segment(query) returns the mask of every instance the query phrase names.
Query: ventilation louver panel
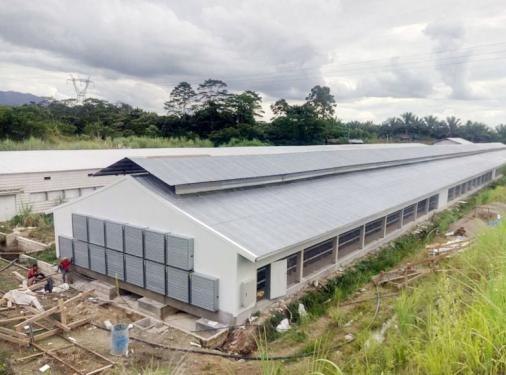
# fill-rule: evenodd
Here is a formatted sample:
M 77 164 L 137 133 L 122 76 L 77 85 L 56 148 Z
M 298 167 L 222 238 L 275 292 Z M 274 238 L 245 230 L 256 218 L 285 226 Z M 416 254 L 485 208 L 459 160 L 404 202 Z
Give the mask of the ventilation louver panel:
M 143 256 L 143 232 L 141 228 L 127 225 L 124 228 L 125 248 L 125 252 L 129 254 L 141 257 Z
M 90 269 L 89 268 L 89 261 L 88 244 L 85 242 L 80 241 L 76 240 L 75 242 L 74 240 L 74 264 L 81 267 Z
M 124 274 L 124 264 L 123 253 L 108 249 L 106 250 L 107 264 L 107 275 L 116 279 L 123 280 L 125 279 Z
M 125 272 L 126 274 L 125 281 L 132 284 L 142 287 L 144 287 L 144 274 L 143 259 L 141 258 L 125 254 Z
M 145 258 L 153 261 L 161 263 L 165 263 L 165 235 L 159 232 L 146 230 L 144 232 L 144 244 Z
M 60 258 L 65 258 L 63 257 L 70 259 L 74 257 L 73 252 L 73 243 L 72 239 L 60 236 L 58 240 L 59 246 L 59 254 Z
M 105 248 L 103 247 L 92 244 L 89 245 L 90 263 L 90 269 L 94 271 L 106 275 L 106 267 Z
M 218 302 L 219 295 L 219 280 L 216 278 L 196 273 L 191 274 L 191 304 L 202 308 L 207 310 L 214 311 L 218 311 L 219 301 Z
M 89 240 L 88 242 L 96 245 L 103 246 L 105 245 L 105 238 L 104 221 L 96 218 L 88 217 L 88 234 Z
M 147 260 L 145 262 L 146 288 L 152 291 L 165 295 L 165 265 Z
M 76 214 L 72 214 L 72 223 L 73 237 L 78 240 L 86 242 L 88 241 L 88 239 L 87 220 L 85 216 Z
M 106 244 L 107 248 L 119 251 L 123 251 L 123 225 L 121 224 L 107 221 L 105 222 Z
M 167 296 L 178 300 L 186 303 L 190 303 L 189 294 L 189 286 L 190 282 L 189 277 L 189 272 L 171 267 L 166 267 L 167 271 Z
M 172 235 L 166 235 L 166 263 L 167 265 L 185 270 L 193 270 L 194 248 L 194 244 L 193 239 L 180 236 Z

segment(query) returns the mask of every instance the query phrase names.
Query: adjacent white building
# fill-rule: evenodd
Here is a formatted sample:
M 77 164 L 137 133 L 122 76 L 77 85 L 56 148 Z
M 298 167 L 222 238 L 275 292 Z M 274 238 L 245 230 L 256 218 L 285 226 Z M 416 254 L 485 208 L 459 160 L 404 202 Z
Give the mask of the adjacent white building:
M 463 145 L 472 144 L 474 143 L 463 138 L 455 137 L 450 137 L 448 138 L 442 139 L 434 143 L 434 145 Z
M 188 312 L 223 322 L 242 322 L 252 313 L 263 308 L 276 299 L 293 293 L 312 280 L 334 271 L 402 233 L 463 197 L 476 191 L 498 177 L 500 168 L 506 164 L 506 147 L 502 143 L 461 145 L 333 149 L 324 146 L 312 152 L 296 151 L 292 153 L 148 158 L 132 157 L 122 159 L 97 173 L 99 179 L 122 174 L 120 179 L 100 190 L 57 207 L 53 211 L 59 255 L 73 256 L 77 269 L 90 276 L 111 281 L 117 280 L 122 288 L 150 297 Z
M 117 180 L 118 176 L 112 176 L 89 178 L 97 171 L 124 157 L 139 157 L 168 156 L 175 157 L 195 155 L 223 155 L 292 152 L 301 149 L 294 147 L 239 147 L 235 148 L 171 148 L 137 149 L 81 150 L 8 151 L 0 152 L 0 221 L 8 220 L 25 207 L 29 207 L 35 212 L 42 212 L 61 203 L 90 193 Z M 303 151 L 314 151 L 319 149 L 323 146 L 308 146 Z M 399 147 L 395 145 L 367 145 L 364 147 Z M 335 149 L 349 148 L 353 146 L 330 146 Z

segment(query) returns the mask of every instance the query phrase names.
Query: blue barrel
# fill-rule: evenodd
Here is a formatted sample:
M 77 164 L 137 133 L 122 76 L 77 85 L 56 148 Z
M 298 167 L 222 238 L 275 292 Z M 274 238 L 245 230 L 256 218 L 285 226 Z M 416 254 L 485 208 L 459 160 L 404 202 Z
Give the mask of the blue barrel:
M 116 356 L 127 355 L 128 351 L 129 336 L 128 335 L 128 324 L 117 324 L 112 327 L 111 336 L 111 354 Z

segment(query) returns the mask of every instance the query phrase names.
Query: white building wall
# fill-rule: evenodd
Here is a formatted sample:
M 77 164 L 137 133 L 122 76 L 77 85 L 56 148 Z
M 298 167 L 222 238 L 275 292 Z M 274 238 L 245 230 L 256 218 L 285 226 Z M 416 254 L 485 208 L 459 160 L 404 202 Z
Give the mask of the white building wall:
M 0 193 L 12 192 L 15 197 L 16 212 L 20 212 L 25 207 L 30 207 L 35 212 L 43 212 L 61 203 L 92 192 L 96 189 L 107 185 L 114 181 L 116 181 L 123 176 L 111 176 L 93 177 L 89 176 L 98 170 L 87 170 L 50 172 L 10 174 L 4 174 L 0 175 Z M 10 219 L 9 215 L 0 215 L 0 221 Z
M 219 309 L 236 316 L 238 312 L 237 251 L 236 246 L 207 227 L 197 222 L 165 200 L 136 182 L 134 178 L 127 176 L 123 180 L 104 188 L 85 198 L 79 199 L 54 209 L 54 215 L 55 235 L 72 236 L 71 213 L 77 213 L 158 230 L 186 236 L 194 238 L 194 271 L 219 278 Z

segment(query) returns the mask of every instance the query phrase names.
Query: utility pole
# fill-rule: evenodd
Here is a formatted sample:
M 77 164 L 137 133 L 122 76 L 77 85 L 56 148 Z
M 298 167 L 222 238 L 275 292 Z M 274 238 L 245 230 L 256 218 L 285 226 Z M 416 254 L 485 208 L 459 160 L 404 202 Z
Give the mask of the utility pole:
M 85 101 L 87 91 L 89 87 L 93 82 L 94 81 L 91 81 L 89 75 L 87 79 L 77 77 L 71 74 L 69 79 L 66 81 L 71 81 L 73 85 L 76 95 L 76 104 L 81 104 Z

